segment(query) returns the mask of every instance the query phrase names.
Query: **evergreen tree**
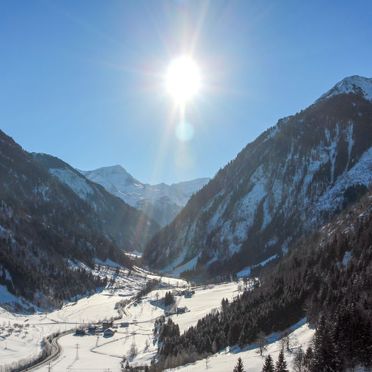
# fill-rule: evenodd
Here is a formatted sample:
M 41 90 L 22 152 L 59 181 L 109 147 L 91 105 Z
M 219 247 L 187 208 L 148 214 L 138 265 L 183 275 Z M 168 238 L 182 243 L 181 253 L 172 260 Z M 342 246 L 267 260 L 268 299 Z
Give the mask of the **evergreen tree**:
M 315 335 L 314 340 L 314 354 L 311 369 L 312 372 L 324 371 L 325 372 L 332 372 L 340 370 L 340 364 L 335 350 L 335 346 L 330 334 L 330 324 L 326 322 L 325 317 L 321 316 Z
M 282 258 L 279 264 L 261 272 L 260 284 L 249 292 L 245 291 L 238 297 L 230 302 L 224 299 L 219 310 L 214 311 L 207 315 L 181 335 L 176 325 L 166 323 L 163 328 L 158 323 L 159 347 L 159 363 L 163 363 L 168 356 L 172 356 L 172 363 L 178 362 L 180 352 L 185 354 L 181 359 L 189 362 L 197 360 L 228 346 L 232 346 L 238 343 L 242 346 L 257 341 L 258 332 L 270 333 L 276 330 L 285 329 L 306 315 L 311 324 L 318 324 L 313 347 L 308 349 L 304 355 L 302 372 L 337 371 L 355 366 L 361 366 L 369 368 L 372 363 L 372 279 L 371 274 L 372 252 L 372 211 L 370 207 L 370 198 L 342 217 L 342 223 L 337 222 L 331 236 L 325 231 L 305 239 L 288 255 Z M 352 255 L 346 266 L 341 263 L 346 253 L 350 251 Z M 283 337 L 283 348 L 288 347 L 288 337 Z M 322 313 L 326 318 L 319 320 Z M 345 228 L 353 225 L 353 229 Z M 298 360 L 298 368 L 302 368 Z
M 265 362 L 263 366 L 262 372 L 274 372 L 274 366 L 272 358 L 270 354 L 269 353 L 265 359 Z
M 304 370 L 304 359 L 305 355 L 302 348 L 300 347 L 295 353 L 295 355 L 293 361 L 293 368 L 295 372 L 303 372 Z
M 275 372 L 289 372 L 289 370 L 287 368 L 287 363 L 286 363 L 283 350 L 281 350 L 279 354 L 278 359 L 276 363 L 275 370 Z
M 312 363 L 313 357 L 313 351 L 311 347 L 308 347 L 305 354 L 303 363 L 305 368 L 305 371 L 310 371 Z
M 241 358 L 239 356 L 238 361 L 235 367 L 234 366 L 233 372 L 244 372 L 244 368 L 243 363 Z

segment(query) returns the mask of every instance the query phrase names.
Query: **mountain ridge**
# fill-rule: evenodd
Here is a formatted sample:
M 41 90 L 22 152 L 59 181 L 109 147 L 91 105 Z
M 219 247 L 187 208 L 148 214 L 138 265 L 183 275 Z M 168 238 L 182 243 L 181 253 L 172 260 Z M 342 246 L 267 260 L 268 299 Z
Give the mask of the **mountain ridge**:
M 141 245 L 141 239 L 146 236 L 147 222 L 156 225 L 141 213 L 106 191 L 103 187 L 93 184 L 61 160 L 52 156 L 31 154 L 24 150 L 10 137 L 0 130 L 0 274 L 0 285 L 5 285 L 12 294 L 23 298 L 40 307 L 47 308 L 61 305 L 63 301 L 79 294 L 94 291 L 107 284 L 102 278 L 94 276 L 83 267 L 92 268 L 97 260 L 102 261 L 108 259 L 131 268 L 131 261 L 124 253 L 125 248 L 129 251 L 138 250 Z M 71 177 L 63 182 L 61 174 L 50 172 L 51 169 L 67 172 Z M 75 189 L 69 182 L 78 176 Z M 78 269 L 71 262 L 80 262 L 82 266 Z M 146 224 L 141 227 L 137 224 L 141 220 Z
M 191 195 L 205 185 L 209 180 L 209 178 L 202 178 L 170 184 L 162 183 L 153 185 L 141 182 L 127 172 L 125 168 L 120 165 L 116 165 L 99 168 L 89 171 L 78 171 L 92 181 L 102 185 L 105 189 L 123 200 L 130 205 L 142 211 L 161 225 L 164 226 L 171 222 L 187 202 Z
M 254 265 L 272 256 L 285 254 L 292 243 L 307 231 L 311 231 L 340 210 L 352 199 L 363 193 L 372 182 L 372 103 L 365 94 L 372 86 L 372 78 L 346 78 L 335 85 L 341 87 L 337 94 L 331 94 L 333 88 L 307 108 L 294 115 L 279 120 L 276 126 L 268 129 L 250 143 L 209 182 L 202 190 L 195 194 L 174 221 L 155 235 L 146 248 L 143 261 L 152 267 L 171 272 L 182 266 L 194 276 L 206 271 L 212 276 L 219 272 L 226 274 L 228 270 L 236 272 L 248 265 Z M 350 83 L 351 79 L 353 90 L 349 91 Z

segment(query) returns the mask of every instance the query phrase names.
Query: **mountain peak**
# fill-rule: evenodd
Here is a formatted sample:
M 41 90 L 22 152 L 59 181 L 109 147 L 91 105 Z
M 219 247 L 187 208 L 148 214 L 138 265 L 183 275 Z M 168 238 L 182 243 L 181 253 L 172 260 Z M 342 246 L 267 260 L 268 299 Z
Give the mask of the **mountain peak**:
M 96 169 L 95 171 L 106 172 L 110 172 L 124 173 L 128 173 L 123 166 L 122 166 L 118 164 L 111 166 L 107 166 Z
M 357 75 L 353 75 L 345 78 L 337 83 L 336 85 L 323 95 L 319 98 L 322 100 L 329 98 L 336 95 L 345 94 L 349 94 L 351 93 L 363 96 L 367 100 L 372 101 L 372 78 L 368 78 Z

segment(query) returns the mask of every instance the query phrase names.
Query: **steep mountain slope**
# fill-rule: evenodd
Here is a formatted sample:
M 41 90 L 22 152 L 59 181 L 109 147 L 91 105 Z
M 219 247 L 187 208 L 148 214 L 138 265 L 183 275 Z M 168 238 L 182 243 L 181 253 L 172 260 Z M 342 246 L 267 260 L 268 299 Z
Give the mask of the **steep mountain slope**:
M 242 346 L 257 342 L 262 336 L 282 331 L 304 318 L 317 327 L 309 371 L 351 371 L 358 366 L 370 371 L 372 366 L 372 221 L 372 190 L 315 233 L 305 237 L 294 246 L 290 253 L 282 258 L 276 263 L 272 263 L 261 272 L 259 280 L 247 281 L 248 289 L 230 303 L 227 299 L 222 301 L 222 308 L 209 314 L 181 335 L 177 326 L 168 321 L 158 333 L 165 335 L 164 342 L 159 345 L 158 360 L 159 367 L 171 367 L 201 359 L 226 347 L 238 344 Z
M 353 76 L 340 82 L 311 106 L 295 115 L 279 120 L 276 126 L 266 131 L 253 142 L 249 144 L 200 191 L 192 197 L 186 206 L 171 224 L 160 231 L 146 247 L 144 258 L 146 264 L 159 269 L 180 272 L 193 269 L 195 274 L 208 270 L 210 275 L 224 274 L 242 269 L 245 265 L 253 265 L 268 258 L 285 253 L 293 242 L 304 234 L 315 229 L 364 193 L 372 181 L 372 79 Z
M 156 185 L 151 185 L 142 183 L 133 177 L 120 165 L 105 167 L 90 171 L 79 171 L 92 181 L 102 185 L 105 189 L 123 200 L 130 205 L 142 211 L 161 225 L 164 226 L 171 222 L 194 193 L 202 188 L 209 180 L 208 178 L 202 178 L 170 185 L 163 183 Z
M 71 189 L 78 197 L 92 208 L 97 216 L 101 224 L 105 234 L 113 240 L 119 247 L 125 251 L 142 251 L 145 244 L 161 226 L 136 209 L 128 205 L 101 186 L 89 180 L 76 170 L 58 158 L 49 155 L 34 153 L 33 156 L 34 160 L 62 183 Z
M 33 156 L 25 151 L 0 130 L 0 285 L 6 285 L 11 292 L 24 297 L 38 305 L 60 305 L 62 300 L 79 293 L 85 292 L 104 284 L 100 278 L 92 276 L 86 268 L 93 265 L 96 259 L 104 260 L 109 259 L 127 265 L 131 265 L 116 241 L 124 243 L 121 248 L 136 249 L 140 245 L 136 240 L 137 224 L 141 218 L 147 219 L 99 186 L 84 180 L 82 175 L 80 180 L 74 183 L 75 189 L 68 186 L 41 166 L 41 159 L 53 161 L 57 165 L 52 169 L 60 169 L 60 165 L 68 166 L 57 159 L 41 156 Z M 114 220 L 113 225 L 121 225 L 122 235 L 117 231 L 109 228 L 109 218 Z M 115 219 L 114 214 L 120 215 Z

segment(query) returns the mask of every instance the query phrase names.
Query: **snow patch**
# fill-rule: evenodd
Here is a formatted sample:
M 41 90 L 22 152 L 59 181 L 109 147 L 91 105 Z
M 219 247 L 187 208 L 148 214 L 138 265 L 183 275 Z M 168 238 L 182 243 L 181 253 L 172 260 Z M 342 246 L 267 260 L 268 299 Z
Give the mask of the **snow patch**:
M 350 186 L 358 184 L 364 185 L 368 187 L 372 182 L 372 147 L 362 155 L 360 159 L 349 171 L 344 173 L 338 178 L 336 183 L 324 193 L 315 205 L 315 211 L 334 211 L 343 203 L 343 192 Z
M 351 258 L 352 258 L 352 252 L 350 251 L 346 251 L 343 257 L 342 261 L 342 265 L 345 267 L 347 267 L 349 263 Z
M 330 90 L 320 97 L 320 101 L 337 95 L 344 94 L 349 94 L 351 93 L 361 95 L 367 100 L 372 101 L 372 78 L 367 78 L 355 75 L 356 76 L 351 76 L 346 78 L 339 82 Z
M 0 285 L 0 303 L 19 303 L 19 298 L 10 293 L 5 285 Z
M 118 264 L 120 263 L 115 262 L 110 259 L 105 259 L 107 260 L 103 261 L 97 258 L 94 259 L 96 260 L 94 260 L 97 265 L 101 265 L 108 266 L 114 268 L 122 268 L 122 265 Z
M 48 171 L 56 177 L 63 183 L 69 187 L 73 191 L 82 199 L 85 200 L 94 193 L 93 189 L 91 187 L 84 178 L 69 169 L 52 168 Z
M 260 263 L 250 266 L 248 266 L 243 269 L 237 273 L 237 277 L 240 278 L 248 276 L 251 274 L 251 270 L 254 268 L 261 266 L 262 267 L 266 266 L 268 263 L 276 259 L 279 256 L 276 254 L 272 256 L 271 256 L 265 260 L 260 262 Z

